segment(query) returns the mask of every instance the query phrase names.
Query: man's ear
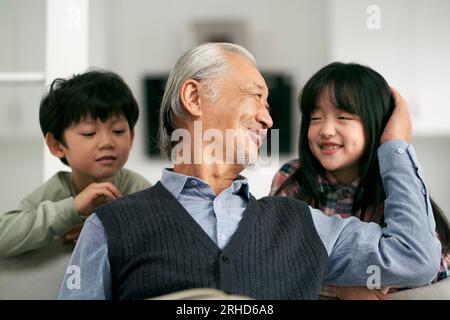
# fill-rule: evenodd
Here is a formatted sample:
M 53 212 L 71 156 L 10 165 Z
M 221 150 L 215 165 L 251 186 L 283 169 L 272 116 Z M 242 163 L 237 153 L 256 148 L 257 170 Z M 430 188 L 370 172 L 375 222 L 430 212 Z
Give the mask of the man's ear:
M 201 90 L 201 86 L 200 82 L 192 79 L 187 79 L 182 85 L 180 91 L 180 99 L 187 113 L 194 117 L 198 117 L 202 115 L 201 100 L 201 96 L 200 92 Z
M 60 141 L 56 139 L 52 133 L 47 133 L 45 136 L 45 141 L 51 153 L 56 157 L 61 158 L 65 157 L 64 148 L 63 150 L 64 145 Z

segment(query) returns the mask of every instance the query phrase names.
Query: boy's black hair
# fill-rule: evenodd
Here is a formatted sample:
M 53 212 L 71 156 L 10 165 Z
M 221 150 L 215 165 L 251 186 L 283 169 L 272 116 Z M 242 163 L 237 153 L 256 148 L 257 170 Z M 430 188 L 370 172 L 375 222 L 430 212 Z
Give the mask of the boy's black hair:
M 352 215 L 360 214 L 359 218 L 363 221 L 369 208 L 375 209 L 385 201 L 385 195 L 379 169 L 377 150 L 380 144 L 380 138 L 395 106 L 394 100 L 388 84 L 384 78 L 377 72 L 369 67 L 354 63 L 344 63 L 334 62 L 322 68 L 309 79 L 300 93 L 299 100 L 301 119 L 298 148 L 300 167 L 276 190 L 275 195 L 280 194 L 284 189 L 294 185 L 302 186 L 296 194 L 297 198 L 303 200 L 317 208 L 322 204 L 323 199 L 317 177 L 325 172 L 320 163 L 314 156 L 309 148 L 308 133 L 311 115 L 316 108 L 322 94 L 328 93 L 334 106 L 343 111 L 358 115 L 361 119 L 365 132 L 366 147 L 360 162 L 359 174 L 360 182 L 355 193 L 352 211 Z M 450 226 L 443 212 L 431 198 L 431 205 L 436 223 L 436 228 L 443 247 L 443 253 L 450 252 Z M 378 210 L 374 210 L 371 221 L 384 224 L 384 214 Z
M 123 115 L 128 122 L 131 131 L 135 127 L 139 114 L 138 105 L 130 89 L 120 76 L 112 72 L 102 71 L 90 71 L 85 73 L 76 75 L 69 79 L 58 78 L 53 81 L 50 87 L 49 93 L 42 98 L 40 105 L 39 118 L 41 129 L 45 137 L 47 133 L 51 133 L 61 143 L 65 144 L 63 135 L 66 128 L 78 123 L 87 117 L 91 117 L 95 120 L 99 119 L 105 121 L 115 115 Z M 60 158 L 64 164 L 68 165 L 66 158 Z

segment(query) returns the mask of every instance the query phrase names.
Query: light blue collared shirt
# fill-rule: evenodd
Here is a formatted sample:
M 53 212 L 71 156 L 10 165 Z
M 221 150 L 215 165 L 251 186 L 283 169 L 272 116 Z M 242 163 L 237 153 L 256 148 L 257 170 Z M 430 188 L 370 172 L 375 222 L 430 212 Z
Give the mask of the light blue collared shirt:
M 367 285 L 369 278 L 378 272 L 380 285 L 415 286 L 428 284 L 439 270 L 441 246 L 435 235 L 435 224 L 428 195 L 423 180 L 421 169 L 412 146 L 402 141 L 394 141 L 385 142 L 378 150 L 381 174 L 386 195 L 385 206 L 385 229 L 374 223 L 366 223 L 354 218 L 341 219 L 338 215 L 329 217 L 316 209 L 310 208 L 315 227 L 329 255 L 330 264 L 325 279 L 325 283 L 337 285 Z M 175 197 L 216 244 L 223 249 L 237 228 L 248 203 L 250 195 L 248 182 L 242 179 L 234 180 L 231 186 L 216 196 L 209 185 L 198 178 L 187 176 L 165 169 L 162 174 L 161 182 Z M 102 223 L 94 213 L 86 221 L 73 255 L 59 294 L 59 299 L 111 299 L 112 295 L 111 272 L 108 257 L 107 239 Z M 78 287 L 74 277 L 73 270 L 79 270 Z

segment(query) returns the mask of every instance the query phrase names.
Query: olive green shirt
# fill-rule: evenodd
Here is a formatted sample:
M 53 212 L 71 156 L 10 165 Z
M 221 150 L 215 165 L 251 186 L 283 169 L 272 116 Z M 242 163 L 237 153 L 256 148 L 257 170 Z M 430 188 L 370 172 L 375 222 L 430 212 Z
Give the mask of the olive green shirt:
M 19 207 L 15 210 L 4 213 L 0 213 L 0 257 L 10 257 L 18 255 L 28 251 L 46 246 L 56 236 L 61 236 L 71 229 L 85 220 L 76 210 L 74 202 L 75 193 L 72 181 L 72 174 L 69 172 L 58 172 L 52 177 L 20 202 Z M 145 189 L 152 186 L 145 178 L 138 174 L 129 170 L 123 168 L 117 172 L 114 181 L 115 186 L 120 190 L 123 195 L 131 194 Z

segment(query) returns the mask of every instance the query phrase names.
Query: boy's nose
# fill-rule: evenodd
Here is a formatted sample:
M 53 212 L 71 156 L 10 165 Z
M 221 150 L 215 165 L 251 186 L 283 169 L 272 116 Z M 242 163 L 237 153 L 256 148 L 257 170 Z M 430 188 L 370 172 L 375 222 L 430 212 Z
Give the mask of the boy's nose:
M 107 148 L 111 148 L 115 145 L 114 144 L 112 137 L 109 134 L 105 134 L 101 136 L 98 142 L 98 148 L 101 149 Z

